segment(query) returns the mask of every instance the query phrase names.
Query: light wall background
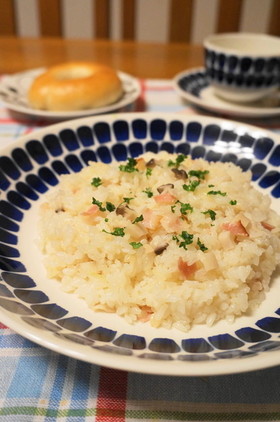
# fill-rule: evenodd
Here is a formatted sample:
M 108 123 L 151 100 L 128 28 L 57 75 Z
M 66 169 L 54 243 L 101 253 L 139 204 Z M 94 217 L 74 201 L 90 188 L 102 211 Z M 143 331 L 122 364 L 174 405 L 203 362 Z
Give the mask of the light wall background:
M 168 41 L 168 24 L 170 5 L 170 0 L 137 0 L 136 41 L 159 42 L 164 42 Z M 94 2 L 91 0 L 62 0 L 63 30 L 63 36 L 66 38 L 79 38 L 83 39 L 94 38 L 95 34 L 94 21 Z M 194 0 L 194 9 L 191 32 L 191 43 L 200 44 L 207 35 L 214 32 L 218 9 L 218 0 Z M 272 0 L 245 0 L 242 11 L 241 21 L 239 30 L 243 32 L 252 32 L 265 33 L 267 30 Z M 38 16 L 37 4 L 36 0 L 16 0 L 16 17 L 19 36 L 24 37 L 36 37 L 40 36 L 40 32 Z M 121 28 L 122 24 L 120 14 L 120 0 L 114 0 L 111 12 L 111 38 L 118 41 L 121 37 Z

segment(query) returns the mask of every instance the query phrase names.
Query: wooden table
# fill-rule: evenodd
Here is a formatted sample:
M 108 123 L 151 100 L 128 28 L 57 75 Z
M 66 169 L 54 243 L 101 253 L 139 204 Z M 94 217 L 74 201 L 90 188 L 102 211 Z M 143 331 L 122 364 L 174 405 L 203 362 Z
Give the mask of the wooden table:
M 189 45 L 185 44 L 160 44 L 140 43 L 127 41 L 123 42 L 117 42 L 101 40 L 68 40 L 57 38 L 31 39 L 27 39 L 8 37 L 0 37 L 0 74 L 7 73 L 11 73 L 43 66 L 47 66 L 71 60 L 91 60 L 105 63 L 129 74 L 142 78 L 171 78 L 177 73 L 189 68 L 198 67 L 203 65 L 203 50 L 202 46 Z

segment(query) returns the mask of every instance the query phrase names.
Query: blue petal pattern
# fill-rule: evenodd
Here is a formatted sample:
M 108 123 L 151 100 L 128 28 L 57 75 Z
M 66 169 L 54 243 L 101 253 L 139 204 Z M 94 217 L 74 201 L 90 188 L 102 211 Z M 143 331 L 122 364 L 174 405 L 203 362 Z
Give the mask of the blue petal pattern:
M 76 136 L 74 132 L 75 131 L 73 131 L 69 129 L 64 129 L 66 130 L 62 130 L 59 135 L 62 142 L 65 148 L 69 151 L 73 151 L 78 149 L 79 148 L 79 144 Z
M 40 142 L 36 140 L 30 140 L 32 141 L 28 141 L 26 145 L 26 149 L 27 151 L 33 159 L 34 160 L 39 164 L 41 165 L 46 163 L 48 160 L 48 156 L 41 142 Z
M 272 58 L 256 57 L 253 59 L 249 57 L 240 55 L 241 56 L 222 54 L 214 51 L 208 48 L 205 48 L 205 60 L 206 74 L 211 82 L 222 85 L 228 83 L 233 87 L 242 87 L 245 89 L 252 89 L 261 88 L 269 86 L 275 86 L 278 84 L 277 67 L 279 68 L 279 57 Z
M 22 170 L 26 172 L 32 170 L 33 168 L 33 166 L 31 162 L 27 153 L 21 148 L 15 148 L 12 153 L 12 156 L 15 162 Z
M 132 122 L 132 128 L 133 136 L 137 139 L 143 139 L 143 140 L 147 138 L 147 130 L 148 130 L 147 126 L 147 122 L 143 119 L 137 119 Z
M 145 338 L 140 336 L 134 335 L 123 334 L 115 340 L 112 343 L 118 346 L 136 350 L 146 349 L 146 343 Z
M 85 333 L 85 336 L 93 340 L 104 342 L 112 342 L 115 337 L 116 333 L 116 331 L 107 328 L 101 327 L 99 326 Z
M 92 146 L 94 143 L 93 133 L 92 132 L 90 128 L 86 126 L 82 126 L 78 128 L 77 133 L 79 139 L 84 147 Z
M 54 157 L 60 156 L 63 152 L 62 146 L 61 145 L 57 136 L 53 134 L 50 134 L 43 137 L 43 143 L 51 155 Z
M 0 164 L 1 172 L 2 172 L 14 180 L 18 179 L 19 178 L 21 174 L 14 162 L 13 162 L 11 158 L 3 156 L 4 157 L 0 157 Z

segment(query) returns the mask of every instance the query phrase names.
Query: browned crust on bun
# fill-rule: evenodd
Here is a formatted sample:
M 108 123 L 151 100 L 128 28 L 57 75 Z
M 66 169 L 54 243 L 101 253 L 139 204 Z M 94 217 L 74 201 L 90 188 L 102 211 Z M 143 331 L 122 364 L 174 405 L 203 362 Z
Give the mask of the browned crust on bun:
M 123 95 L 123 88 L 122 83 L 116 71 L 108 66 L 92 62 L 74 61 L 50 67 L 43 73 L 34 80 L 28 92 L 28 101 L 32 108 L 51 111 L 68 111 L 92 109 L 105 106 L 115 102 Z

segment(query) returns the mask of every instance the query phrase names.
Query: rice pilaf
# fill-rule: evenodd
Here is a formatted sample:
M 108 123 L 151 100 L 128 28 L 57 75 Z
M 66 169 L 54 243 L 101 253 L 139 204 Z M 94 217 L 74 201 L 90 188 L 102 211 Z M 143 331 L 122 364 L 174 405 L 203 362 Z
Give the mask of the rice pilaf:
M 233 321 L 235 317 L 254 310 L 263 300 L 268 290 L 272 274 L 280 260 L 280 218 L 270 207 L 270 197 L 256 190 L 251 184 L 251 174 L 230 163 L 213 162 L 160 152 L 159 154 L 147 153 L 135 159 L 107 164 L 94 162 L 76 174 L 64 175 L 59 185 L 47 195 L 47 202 L 41 205 L 39 226 L 40 241 L 48 276 L 60 282 L 64 291 L 78 295 L 95 311 L 113 312 L 125 318 L 129 323 L 148 322 L 154 327 L 176 328 L 185 332 L 194 324 L 212 324 L 221 319 Z

